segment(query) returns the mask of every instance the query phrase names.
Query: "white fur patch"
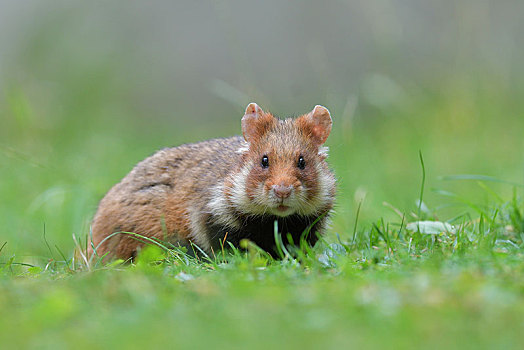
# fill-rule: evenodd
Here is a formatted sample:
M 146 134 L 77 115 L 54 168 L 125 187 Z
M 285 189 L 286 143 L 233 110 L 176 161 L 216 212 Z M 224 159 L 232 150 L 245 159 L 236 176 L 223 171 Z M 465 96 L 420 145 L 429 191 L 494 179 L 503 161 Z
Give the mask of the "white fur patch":
M 324 158 L 324 159 L 327 158 L 328 155 L 329 147 L 325 146 L 321 146 L 318 151 L 318 155 Z
M 316 167 L 319 190 L 316 196 L 311 200 L 307 200 L 307 189 L 306 189 L 300 193 L 300 200 L 298 201 L 299 205 L 298 204 L 297 212 L 302 215 L 311 215 L 318 214 L 320 210 L 325 208 L 328 204 L 332 202 L 331 190 L 335 187 L 335 179 L 330 172 L 328 172 L 322 167 L 322 163 L 318 163 Z
M 231 202 L 237 211 L 248 214 L 256 213 L 260 209 L 249 198 L 246 191 L 246 182 L 253 165 L 252 163 L 248 163 L 241 168 L 241 170 L 232 177 Z M 260 194 L 256 193 L 255 197 L 258 198 Z
M 276 203 L 276 199 L 272 200 L 272 197 L 268 198 L 268 195 L 264 193 L 264 183 L 262 182 L 258 184 L 258 185 L 255 191 L 254 199 L 251 202 L 250 210 L 249 214 L 258 215 L 263 215 L 268 214 L 269 210 L 273 215 L 272 208 L 274 203 Z
M 248 143 L 244 141 L 242 146 L 238 149 L 237 149 L 236 153 L 241 154 L 247 153 L 249 150 L 249 145 Z
M 191 241 L 202 249 L 207 252 L 211 252 L 211 245 L 208 237 L 206 231 L 205 223 L 202 221 L 202 217 L 198 211 L 191 208 L 189 209 L 190 223 L 190 228 L 191 228 L 189 236 Z
M 267 205 L 259 200 L 264 198 L 263 193 L 263 183 L 260 184 L 256 190 L 255 199 L 253 202 L 248 196 L 246 190 L 246 183 L 253 165 L 252 163 L 246 163 L 240 170 L 231 177 L 232 184 L 229 198 L 226 197 L 224 190 L 224 183 L 217 184 L 212 190 L 212 198 L 207 206 L 208 213 L 212 215 L 214 219 L 217 223 L 237 229 L 241 227 L 241 223 L 234 213 L 238 212 L 249 215 L 265 215 L 268 208 Z
M 214 216 L 217 222 L 217 223 L 234 228 L 239 228 L 240 224 L 235 216 L 231 212 L 230 205 L 227 200 L 224 193 L 224 184 L 220 183 L 212 189 L 212 197 L 211 201 L 207 204 L 208 213 Z

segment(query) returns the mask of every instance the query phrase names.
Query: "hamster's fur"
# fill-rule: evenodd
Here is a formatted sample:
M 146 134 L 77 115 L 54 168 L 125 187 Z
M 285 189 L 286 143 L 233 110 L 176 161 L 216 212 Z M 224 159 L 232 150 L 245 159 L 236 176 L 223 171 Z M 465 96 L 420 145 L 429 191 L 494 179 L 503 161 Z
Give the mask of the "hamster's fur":
M 294 244 L 298 243 L 308 229 L 307 242 L 313 245 L 324 230 L 335 200 L 335 179 L 326 162 L 327 150 L 323 145 L 331 130 L 332 122 L 328 109 L 317 105 L 311 112 L 294 119 L 279 120 L 254 103 L 250 103 L 241 122 L 243 136 L 212 140 L 163 149 L 136 165 L 134 169 L 109 191 L 101 201 L 92 223 L 92 240 L 98 256 L 126 259 L 135 257 L 143 243 L 126 234 L 118 234 L 106 238 L 116 232 L 131 232 L 177 245 L 189 246 L 191 242 L 210 255 L 220 250 L 224 239 L 237 246 L 245 237 L 271 254 L 275 254 L 274 223 L 276 219 L 284 242 L 288 243 L 287 234 L 291 234 Z

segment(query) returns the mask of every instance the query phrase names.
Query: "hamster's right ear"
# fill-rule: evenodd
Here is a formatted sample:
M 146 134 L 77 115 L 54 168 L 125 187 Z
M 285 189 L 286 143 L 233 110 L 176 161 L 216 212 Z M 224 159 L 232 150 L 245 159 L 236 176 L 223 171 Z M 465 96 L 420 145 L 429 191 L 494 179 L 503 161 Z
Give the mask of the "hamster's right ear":
M 308 136 L 319 146 L 323 145 L 326 141 L 331 131 L 332 127 L 332 120 L 328 109 L 320 105 L 316 105 L 313 110 L 309 113 L 297 118 L 295 122 L 301 129 L 305 131 Z
M 241 122 L 242 127 L 242 131 L 244 138 L 248 143 L 252 142 L 266 133 L 273 125 L 276 119 L 269 113 L 264 112 L 256 103 L 250 103 L 247 107 L 244 115 Z

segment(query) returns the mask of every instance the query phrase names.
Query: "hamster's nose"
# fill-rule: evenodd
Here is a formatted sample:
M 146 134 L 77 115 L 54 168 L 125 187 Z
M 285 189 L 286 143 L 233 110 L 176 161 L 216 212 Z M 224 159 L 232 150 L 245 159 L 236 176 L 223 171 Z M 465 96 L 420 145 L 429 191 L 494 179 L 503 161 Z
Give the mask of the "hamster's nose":
M 272 187 L 273 191 L 278 198 L 283 199 L 288 198 L 292 192 L 293 186 L 277 185 L 273 185 Z

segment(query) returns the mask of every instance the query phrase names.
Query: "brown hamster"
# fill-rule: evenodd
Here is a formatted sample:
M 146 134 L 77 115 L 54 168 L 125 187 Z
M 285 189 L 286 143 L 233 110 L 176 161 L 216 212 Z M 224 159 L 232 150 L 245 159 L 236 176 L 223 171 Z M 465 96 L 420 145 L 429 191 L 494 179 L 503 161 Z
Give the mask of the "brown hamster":
M 212 140 L 163 149 L 136 165 L 133 170 L 111 189 L 101 201 L 92 223 L 93 242 L 98 256 L 127 259 L 135 257 L 143 243 L 125 234 L 117 234 L 107 239 L 113 232 L 131 232 L 177 245 L 196 245 L 208 254 L 219 251 L 224 238 L 236 246 L 243 238 L 248 239 L 271 254 L 275 254 L 274 223 L 276 219 L 284 242 L 288 242 L 287 237 L 290 233 L 296 245 L 305 231 L 309 230 L 306 240 L 313 245 L 324 230 L 335 199 L 335 179 L 326 162 L 327 149 L 323 146 L 331 130 L 332 122 L 329 111 L 324 107 L 318 105 L 309 113 L 294 119 L 280 120 L 265 112 L 256 103 L 250 103 L 241 122 L 243 136 Z

